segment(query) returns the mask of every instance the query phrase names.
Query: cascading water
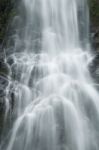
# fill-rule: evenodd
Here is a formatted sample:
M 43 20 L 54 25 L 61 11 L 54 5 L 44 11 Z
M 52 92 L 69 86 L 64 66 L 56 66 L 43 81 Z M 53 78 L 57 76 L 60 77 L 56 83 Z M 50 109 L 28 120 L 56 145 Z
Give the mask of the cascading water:
M 23 13 L 23 18 L 16 17 L 15 20 L 20 20 L 20 28 L 16 29 L 16 33 L 13 37 L 15 40 L 13 49 L 14 53 L 8 56 L 7 60 L 10 64 L 12 72 L 12 80 L 10 84 L 13 85 L 15 97 L 14 112 L 16 115 L 16 119 L 14 123 L 13 127 L 6 140 L 1 145 L 1 150 L 98 150 L 99 146 L 99 95 L 95 89 L 89 72 L 88 67 L 91 62 L 92 58 L 91 53 L 88 49 L 89 49 L 88 36 L 88 11 L 87 4 L 86 0 L 23 0 L 23 5 L 24 9 Z M 13 63 L 11 63 L 11 59 L 13 59 Z

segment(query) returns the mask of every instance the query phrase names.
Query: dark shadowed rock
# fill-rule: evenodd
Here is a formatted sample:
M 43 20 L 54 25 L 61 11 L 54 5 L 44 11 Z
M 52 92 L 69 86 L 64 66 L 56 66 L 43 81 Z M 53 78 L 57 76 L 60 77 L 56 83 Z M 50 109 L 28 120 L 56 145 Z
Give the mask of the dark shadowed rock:
M 0 97 L 0 115 L 1 113 L 2 111 L 3 113 L 5 106 L 5 97 Z
M 0 76 L 0 97 L 2 97 L 6 95 L 6 87 L 7 87 L 9 83 L 8 79 L 2 76 Z
M 0 61 L 0 75 L 7 76 L 9 75 L 11 71 L 9 65 L 6 63 L 2 61 Z
M 94 49 L 97 51 L 99 50 L 99 27 L 97 28 L 93 28 L 91 32 L 91 40 L 93 48 Z
M 0 88 L 0 97 L 2 97 L 6 95 L 6 94 L 5 90 L 1 87 Z
M 0 75 L 0 87 L 4 88 L 3 89 L 8 86 L 9 83 L 8 79 Z
M 14 58 L 12 57 L 8 57 L 7 62 L 10 66 L 14 63 Z

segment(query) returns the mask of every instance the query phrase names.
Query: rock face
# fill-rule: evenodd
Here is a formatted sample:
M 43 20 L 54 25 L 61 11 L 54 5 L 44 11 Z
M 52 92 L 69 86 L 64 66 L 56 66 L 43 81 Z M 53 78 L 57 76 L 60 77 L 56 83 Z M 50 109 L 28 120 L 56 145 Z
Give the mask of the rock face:
M 0 97 L 5 96 L 5 90 L 9 83 L 8 79 L 5 77 L 1 75 L 0 78 Z
M 94 28 L 92 31 L 92 35 L 91 33 L 92 36 L 91 37 L 92 41 L 91 42 L 94 50 L 99 53 L 99 27 Z
M 10 66 L 9 68 L 8 64 L 4 63 L 6 62 L 0 61 L 0 98 L 5 96 L 5 92 L 7 87 L 9 83 L 9 80 L 8 80 L 10 72 Z
M 10 68 L 8 64 L 4 62 L 0 61 L 0 75 L 7 76 L 10 74 Z
M 91 36 L 91 41 L 93 49 L 94 51 L 95 49 L 95 52 L 99 50 L 99 0 L 89 0 L 90 15 L 90 22 Z
M 16 12 L 15 10 L 16 6 L 16 0 L 0 0 L 0 45 L 2 43 L 5 37 L 5 33 L 6 34 L 10 19 L 14 17 L 12 16 L 15 16 Z
M 90 23 L 91 35 L 91 39 L 92 49 L 96 56 L 94 59 L 92 67 L 92 72 L 91 72 L 94 79 L 95 79 L 97 85 L 98 82 L 99 84 L 99 0 L 89 0 L 90 10 Z M 98 89 L 99 91 L 99 88 Z
M 6 90 L 9 84 L 9 77 L 11 70 L 10 72 L 10 68 L 8 64 L 4 62 L 3 57 L 0 61 L 0 136 L 1 134 L 2 129 L 1 131 L 2 128 L 3 130 L 3 123 L 5 111 L 6 103 Z

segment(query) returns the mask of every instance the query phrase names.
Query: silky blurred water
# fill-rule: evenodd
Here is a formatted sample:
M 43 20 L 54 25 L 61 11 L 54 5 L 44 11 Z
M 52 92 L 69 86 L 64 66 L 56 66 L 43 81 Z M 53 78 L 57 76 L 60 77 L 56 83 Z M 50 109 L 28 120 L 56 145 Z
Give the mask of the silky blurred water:
M 11 69 L 12 71 L 10 84 L 13 86 L 14 92 L 14 111 L 16 118 L 13 127 L 7 137 L 7 140 L 3 139 L 0 150 L 99 150 L 99 95 L 94 87 L 94 83 L 89 71 L 89 66 L 92 61 L 93 57 L 90 51 L 89 41 L 88 37 L 89 33 L 89 18 L 87 0 L 23 0 L 22 2 L 22 13 L 14 19 L 13 24 L 20 22 L 19 23 L 15 33 L 11 38 L 14 40 L 13 53 L 7 57 L 7 61 L 10 62 Z M 11 86 L 7 87 L 11 89 Z

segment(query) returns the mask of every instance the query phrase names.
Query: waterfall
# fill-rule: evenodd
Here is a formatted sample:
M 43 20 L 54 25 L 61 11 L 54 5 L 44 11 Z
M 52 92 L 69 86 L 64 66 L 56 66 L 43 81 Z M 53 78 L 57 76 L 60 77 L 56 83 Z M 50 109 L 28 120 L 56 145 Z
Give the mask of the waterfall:
M 99 146 L 99 95 L 95 87 L 89 71 L 89 66 L 92 61 L 93 56 L 90 50 L 90 45 L 88 36 L 89 34 L 89 18 L 87 0 L 22 0 L 20 16 L 14 18 L 13 22 L 16 26 L 14 34 L 12 38 L 14 42 L 13 47 L 13 52 L 7 56 L 7 61 L 10 65 L 11 71 L 12 71 L 11 78 L 9 85 L 9 92 L 12 88 L 14 92 L 14 100 L 13 109 L 15 118 L 12 129 L 4 140 L 1 145 L 0 150 L 98 150 Z

